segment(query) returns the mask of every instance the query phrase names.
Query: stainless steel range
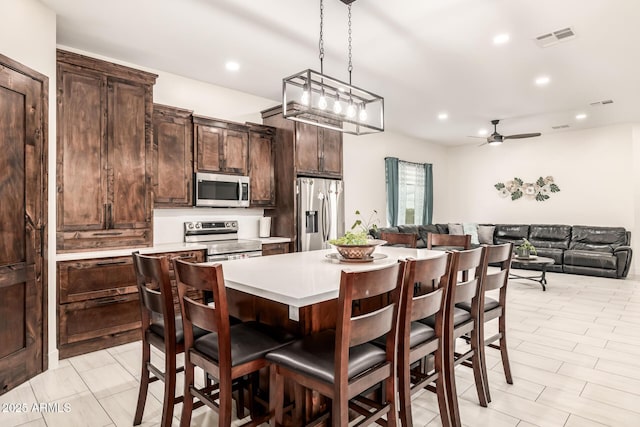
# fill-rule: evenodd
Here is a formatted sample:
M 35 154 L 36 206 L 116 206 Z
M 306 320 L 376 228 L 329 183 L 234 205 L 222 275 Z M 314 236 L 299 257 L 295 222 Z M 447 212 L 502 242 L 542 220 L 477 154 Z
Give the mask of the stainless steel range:
M 184 229 L 185 243 L 201 243 L 207 245 L 207 262 L 247 258 L 261 256 L 261 242 L 252 240 L 242 240 L 238 239 L 238 222 L 234 220 L 229 220 L 225 221 L 202 221 L 184 222 Z

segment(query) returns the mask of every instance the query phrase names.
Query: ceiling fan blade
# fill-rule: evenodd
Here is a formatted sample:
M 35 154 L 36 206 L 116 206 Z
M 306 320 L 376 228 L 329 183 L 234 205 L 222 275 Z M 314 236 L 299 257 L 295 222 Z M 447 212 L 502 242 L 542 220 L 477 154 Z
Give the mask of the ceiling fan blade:
M 486 136 L 479 136 L 467 135 L 467 137 L 474 138 L 486 139 Z
M 529 133 L 525 134 L 520 134 L 504 136 L 503 138 L 506 139 L 520 139 L 525 138 L 536 137 L 541 136 L 541 133 Z

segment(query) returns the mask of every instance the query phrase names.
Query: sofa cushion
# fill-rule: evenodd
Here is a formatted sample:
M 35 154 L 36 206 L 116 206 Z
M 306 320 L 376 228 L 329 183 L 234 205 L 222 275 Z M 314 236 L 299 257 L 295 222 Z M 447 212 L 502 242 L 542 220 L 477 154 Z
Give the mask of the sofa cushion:
M 465 234 L 469 234 L 471 237 L 471 244 L 474 245 L 479 245 L 478 228 L 478 224 L 476 223 L 463 223 L 463 233 Z
M 449 223 L 448 226 L 448 230 L 449 230 L 448 234 L 457 235 L 462 235 L 464 234 L 463 225 L 461 224 L 453 223 Z
M 530 226 L 529 241 L 537 248 L 547 248 L 568 249 L 571 238 L 571 226 L 567 225 L 549 224 L 534 224 Z
M 449 234 L 448 225 L 449 224 L 435 224 L 439 234 Z
M 611 253 L 594 251 L 592 250 L 575 250 L 571 249 L 564 252 L 564 261 L 565 265 L 589 267 L 604 269 L 616 269 L 617 261 L 617 257 Z
M 580 226 L 573 226 L 572 231 L 572 236 L 569 248 L 575 250 L 579 250 L 596 251 L 612 253 L 615 248 L 619 246 L 628 245 L 626 230 L 622 227 L 602 227 Z
M 381 227 L 383 228 L 370 229 L 369 231 L 369 235 L 370 235 L 376 239 L 380 239 L 381 232 L 398 233 L 399 231 L 398 227 Z
M 513 224 L 497 224 L 496 226 L 494 239 L 496 244 L 501 244 L 513 242 L 515 246 L 522 244 L 524 238 L 528 238 L 529 230 L 529 225 Z
M 478 239 L 480 244 L 485 244 L 494 245 L 494 238 L 495 226 L 491 225 L 478 225 Z

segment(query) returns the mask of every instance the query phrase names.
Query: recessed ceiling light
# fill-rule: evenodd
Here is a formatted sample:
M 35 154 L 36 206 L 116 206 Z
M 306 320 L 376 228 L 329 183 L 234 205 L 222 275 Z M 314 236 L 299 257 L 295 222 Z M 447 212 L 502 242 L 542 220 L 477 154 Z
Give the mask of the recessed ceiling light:
M 478 132 L 478 135 L 483 136 L 487 135 L 488 134 L 488 130 L 484 129 L 480 129 Z
M 495 36 L 493 39 L 493 43 L 497 45 L 504 44 L 508 42 L 510 38 L 509 34 L 503 33 L 505 34 L 500 34 Z
M 441 120 L 446 120 L 448 118 L 448 114 L 445 112 L 443 112 L 438 114 L 438 119 Z
M 535 79 L 535 84 L 539 86 L 543 86 L 548 84 L 550 81 L 550 77 L 546 76 L 541 76 Z
M 234 61 L 228 61 L 225 65 L 226 69 L 229 71 L 238 71 L 240 67 L 239 63 L 238 63 Z
M 574 117 L 578 120 L 581 120 L 586 119 L 587 115 L 583 113 L 579 113 L 581 114 L 578 114 Z

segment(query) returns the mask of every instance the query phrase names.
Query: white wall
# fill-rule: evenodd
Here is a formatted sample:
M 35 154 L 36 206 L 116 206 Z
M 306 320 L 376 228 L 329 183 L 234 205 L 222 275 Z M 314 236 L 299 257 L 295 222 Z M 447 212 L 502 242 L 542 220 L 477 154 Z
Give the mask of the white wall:
M 396 157 L 402 160 L 421 163 L 433 163 L 434 193 L 434 220 L 440 218 L 446 222 L 446 217 L 442 216 L 442 207 L 447 194 L 447 167 L 446 148 L 440 145 L 408 137 L 394 132 L 387 131 L 383 133 L 360 136 L 344 134 L 344 171 L 345 193 L 345 225 L 348 230 L 356 219 L 354 212 L 358 209 L 367 219 L 373 210 L 377 210 L 381 226 L 387 226 L 384 157 Z
M 49 175 L 48 189 L 49 211 L 47 220 L 49 225 L 48 234 L 48 255 L 49 263 L 47 272 L 48 278 L 48 347 L 49 365 L 53 367 L 57 364 L 58 356 L 56 345 L 56 325 L 55 262 L 55 240 L 56 222 L 55 209 L 56 121 L 56 56 L 55 52 L 56 40 L 56 16 L 52 11 L 36 0 L 0 0 L 0 8 L 4 19 L 0 27 L 0 53 L 47 76 L 49 80 L 48 90 L 49 94 L 48 142 L 49 146 L 48 169 L 52 171 Z

